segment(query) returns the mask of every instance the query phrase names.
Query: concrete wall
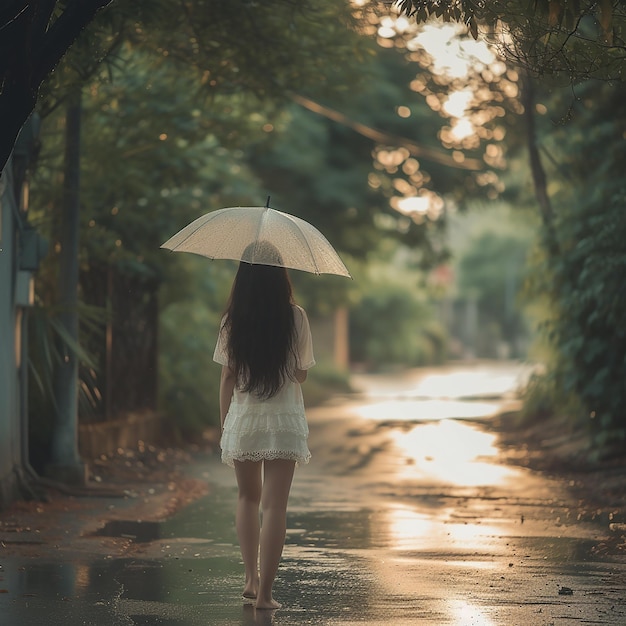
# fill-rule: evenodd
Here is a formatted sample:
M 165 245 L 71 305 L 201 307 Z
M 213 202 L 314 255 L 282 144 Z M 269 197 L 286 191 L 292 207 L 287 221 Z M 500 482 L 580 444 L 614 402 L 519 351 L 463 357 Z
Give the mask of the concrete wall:
M 15 299 L 16 256 L 15 235 L 15 204 L 10 166 L 7 166 L 0 180 L 0 510 L 16 497 L 18 488 L 17 479 L 17 471 L 21 466 L 21 439 L 18 374 L 17 364 L 16 329 L 17 325 Z

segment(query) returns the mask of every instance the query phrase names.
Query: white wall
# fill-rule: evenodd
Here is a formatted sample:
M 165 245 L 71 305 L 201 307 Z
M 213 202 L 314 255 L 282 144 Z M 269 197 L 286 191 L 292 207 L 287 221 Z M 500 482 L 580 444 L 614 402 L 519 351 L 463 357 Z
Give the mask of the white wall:
M 21 448 L 18 397 L 19 392 L 16 359 L 15 331 L 16 325 L 15 291 L 16 261 L 14 212 L 15 208 L 12 187 L 11 168 L 8 164 L 0 180 L 0 509 L 4 508 L 15 496 L 17 491 L 17 470 L 21 464 Z

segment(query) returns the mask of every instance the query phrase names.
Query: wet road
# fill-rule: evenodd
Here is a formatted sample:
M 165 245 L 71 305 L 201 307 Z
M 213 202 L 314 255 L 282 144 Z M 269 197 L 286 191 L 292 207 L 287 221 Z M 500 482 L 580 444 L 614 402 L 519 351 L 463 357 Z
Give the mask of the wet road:
M 486 367 L 443 370 L 436 373 L 412 372 L 396 376 L 356 378 L 364 393 L 309 412 L 312 463 L 297 470 L 290 505 L 287 540 L 274 594 L 285 606 L 277 612 L 256 611 L 241 601 L 242 571 L 232 519 L 236 494 L 233 474 L 215 458 L 200 460 L 192 469 L 211 483 L 212 493 L 164 523 L 120 527 L 117 532 L 138 535 L 132 558 L 73 558 L 5 559 L 1 560 L 0 626 L 45 625 L 201 625 L 295 624 L 327 625 L 380 624 L 407 625 L 549 626 L 559 624 L 595 624 L 626 625 L 626 565 L 592 551 L 607 531 L 607 524 L 587 512 L 580 512 L 563 485 L 533 472 L 500 464 L 494 437 L 479 425 L 510 399 L 510 392 L 523 372 L 517 366 Z

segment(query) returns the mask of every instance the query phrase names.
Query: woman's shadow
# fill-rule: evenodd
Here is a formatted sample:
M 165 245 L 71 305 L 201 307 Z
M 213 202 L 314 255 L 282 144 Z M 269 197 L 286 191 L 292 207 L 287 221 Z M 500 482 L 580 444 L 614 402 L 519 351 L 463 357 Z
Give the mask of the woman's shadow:
M 257 610 L 253 603 L 247 603 L 243 604 L 242 615 L 242 626 L 269 626 L 274 624 L 274 617 L 277 610 Z

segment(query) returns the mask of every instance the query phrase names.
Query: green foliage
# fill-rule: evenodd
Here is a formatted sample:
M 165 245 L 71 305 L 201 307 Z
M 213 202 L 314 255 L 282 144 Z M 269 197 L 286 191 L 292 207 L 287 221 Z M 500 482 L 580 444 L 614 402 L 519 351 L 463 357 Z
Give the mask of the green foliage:
M 407 74 L 408 93 L 397 90 L 393 97 L 397 114 L 394 122 L 375 113 L 369 113 L 383 122 L 393 133 L 408 138 L 404 141 L 388 140 L 389 146 L 377 146 L 375 171 L 371 178 L 372 187 L 377 185 L 395 208 L 408 219 L 440 225 L 442 211 L 452 206 L 465 210 L 473 201 L 499 198 L 505 190 L 503 182 L 510 142 L 509 130 L 515 128 L 518 114 L 523 110 L 518 100 L 520 75 L 516 68 L 505 65 L 496 45 L 471 40 L 462 27 L 438 23 L 412 24 L 402 17 L 388 15 L 380 19 L 377 42 L 386 50 L 378 64 L 398 85 L 398 77 Z M 376 92 L 383 79 L 374 74 L 370 101 L 385 103 L 389 91 L 382 90 L 382 99 Z M 394 61 L 400 52 L 406 63 L 399 69 Z M 363 103 L 368 112 L 382 110 L 381 106 L 372 107 Z M 452 4 L 436 3 L 445 10 Z M 416 101 L 415 93 L 424 98 Z M 440 217 L 432 223 L 433 215 Z
M 56 108 L 76 86 L 84 85 L 101 67 L 113 73 L 120 65 L 120 48 L 130 43 L 136 51 L 152 57 L 154 66 L 167 65 L 175 71 L 195 75 L 195 85 L 185 95 L 209 97 L 239 93 L 251 93 L 270 100 L 284 100 L 289 89 L 323 86 L 326 90 L 345 89 L 353 81 L 358 81 L 358 72 L 345 72 L 346 65 L 357 65 L 366 53 L 367 46 L 356 30 L 357 24 L 348 3 L 336 3 L 331 0 L 315 1 L 270 0 L 260 3 L 237 0 L 221 3 L 204 0 L 192 0 L 183 4 L 162 0 L 135 0 L 131 2 L 116 2 L 97 14 L 66 54 L 56 71 L 50 74 L 40 90 L 39 110 L 46 112 Z M 65 19 L 65 30 L 81 27 L 76 20 Z M 57 18 L 66 9 L 67 2 L 58 2 Z M 83 4 L 107 4 L 102 0 L 79 0 Z M 337 60 L 333 65 L 325 62 L 329 56 Z
M 623 44 L 626 33 L 626 21 L 621 2 L 588 0 L 535 0 L 531 4 L 526 1 L 494 0 L 485 3 L 472 0 L 397 0 L 400 11 L 419 22 L 424 22 L 433 17 L 465 24 L 475 39 L 481 29 L 497 39 L 508 60 L 539 75 L 561 74 L 573 82 L 591 77 L 622 80 Z
M 273 0 L 255 3 L 244 0 L 216 3 L 210 0 L 194 0 L 183 5 L 161 0 L 135 2 L 139 25 L 133 34 L 133 41 L 144 49 L 149 49 L 161 57 L 163 63 L 175 63 L 184 71 L 191 67 L 202 77 L 201 88 L 210 98 L 216 93 L 229 94 L 240 92 L 254 93 L 261 98 L 284 99 L 290 90 L 320 88 L 331 90 L 344 89 L 359 78 L 345 71 L 349 66 L 356 67 L 366 52 L 366 43 L 359 35 L 349 3 L 330 0 L 295 2 L 291 0 Z
M 168 273 L 173 278 L 164 282 L 159 293 L 161 305 L 160 321 L 159 372 L 159 406 L 173 433 L 182 438 L 195 438 L 207 427 L 219 425 L 219 383 L 220 367 L 212 359 L 221 317 L 229 294 L 236 265 L 226 262 L 211 263 L 208 259 L 186 254 L 173 254 L 169 260 L 171 264 Z
M 165 415 L 170 429 L 179 437 L 186 439 L 196 436 L 209 426 L 219 426 L 219 391 L 220 367 L 212 359 L 219 326 L 220 315 L 194 301 L 182 301 L 170 305 L 161 312 L 160 321 L 160 358 L 159 367 L 160 377 L 159 404 L 161 412 Z
M 84 339 L 87 335 L 101 328 L 106 320 L 106 313 L 101 308 L 80 303 L 78 312 L 81 322 L 80 326 L 81 336 L 78 341 L 71 337 L 66 328 L 60 321 L 58 306 L 49 311 L 39 303 L 30 310 L 29 320 L 30 330 L 34 340 L 30 346 L 30 357 L 29 368 L 32 379 L 36 384 L 37 391 L 41 396 L 43 402 L 54 405 L 53 378 L 56 366 L 64 361 L 67 355 L 72 355 L 89 374 L 90 382 L 84 379 L 79 391 L 79 405 L 86 414 L 96 405 L 96 398 L 99 393 L 92 376 L 96 365 L 90 353 L 83 348 Z
M 165 301 L 181 299 L 188 301 L 200 274 L 203 297 L 218 287 L 207 283 L 206 266 L 170 254 L 158 248 L 164 240 L 213 204 L 244 197 L 248 188 L 254 188 L 254 177 L 243 173 L 237 145 L 238 136 L 230 130 L 235 124 L 241 134 L 252 133 L 251 125 L 259 126 L 253 100 L 245 101 L 239 95 L 224 99 L 211 113 L 202 112 L 199 102 L 190 101 L 188 95 L 194 82 L 189 75 L 171 73 L 164 68 L 153 68 L 147 58 L 127 52 L 124 67 L 115 74 L 113 82 L 94 82 L 83 98 L 83 140 L 81 182 L 81 231 L 79 257 L 83 279 L 94 269 L 114 266 L 118 272 L 138 276 L 173 278 Z M 44 148 L 32 187 L 30 218 L 54 245 L 38 276 L 37 290 L 40 298 L 48 307 L 54 305 L 56 288 L 56 250 L 64 235 L 58 230 L 62 210 L 59 173 L 63 151 L 62 114 L 60 110 L 48 115 L 43 128 Z M 88 347 L 93 362 L 103 362 L 104 329 L 91 328 L 91 337 L 81 337 L 81 344 Z M 90 389 L 100 373 L 97 367 L 82 367 L 80 389 Z M 80 403 L 80 418 L 88 417 L 87 404 Z M 219 304 L 213 303 L 213 310 L 219 310 L 225 298 Z
M 626 377 L 626 331 L 623 324 L 624 311 L 626 307 L 626 294 L 622 277 L 626 274 L 626 253 L 623 242 L 626 235 L 626 223 L 624 216 L 626 189 L 619 193 L 610 194 L 602 201 L 589 203 L 567 226 L 576 243 L 566 250 L 556 263 L 554 269 L 560 317 L 553 325 L 552 336 L 558 347 L 562 359 L 561 366 L 568 375 L 566 380 L 567 390 L 576 391 L 589 410 L 590 416 L 596 419 L 602 427 L 626 426 L 626 390 L 624 384 Z
M 589 83 L 579 89 L 580 98 L 567 124 L 556 129 L 553 143 L 562 146 L 558 154 L 562 172 L 567 173 L 554 198 L 559 217 L 557 223 L 561 253 L 557 258 L 545 258 L 535 274 L 534 291 L 547 291 L 552 294 L 552 316 L 543 324 L 547 339 L 555 349 L 555 373 L 565 395 L 579 399 L 584 413 L 598 432 L 626 433 L 626 332 L 623 321 L 626 308 L 626 291 L 623 278 L 626 274 L 626 181 L 623 176 L 626 153 L 623 137 L 626 130 L 626 87 L 601 85 Z
M 584 418 L 579 397 L 574 394 L 565 392 L 562 376 L 557 368 L 549 367 L 547 369 L 534 373 L 530 378 L 522 393 L 523 408 L 522 415 L 525 422 L 530 423 L 543 420 L 560 413 L 568 415 L 576 420 Z
M 54 388 L 56 367 L 63 362 L 67 355 L 71 355 L 79 362 L 79 374 L 78 401 L 79 413 L 85 416 L 92 416 L 99 401 L 100 393 L 96 376 L 96 365 L 92 354 L 83 347 L 88 342 L 88 336 L 102 327 L 106 320 L 106 314 L 101 308 L 80 304 L 78 313 L 81 321 L 79 342 L 75 341 L 58 319 L 59 311 L 58 307 L 48 307 L 37 301 L 35 306 L 29 309 L 28 321 L 29 414 L 29 448 L 31 461 L 38 471 L 50 460 L 50 443 L 56 419 L 57 407 Z
M 254 178 L 242 171 L 240 154 L 236 149 L 237 136 L 229 130 L 237 124 L 239 136 L 251 131 L 248 126 L 252 102 L 247 103 L 236 97 L 219 100 L 210 111 L 203 111 L 200 102 L 190 102 L 188 95 L 193 82 L 191 77 L 151 68 L 147 60 L 134 58 L 125 72 L 112 84 L 102 85 L 86 103 L 83 200 L 82 218 L 88 235 L 85 239 L 89 261 L 131 258 L 156 266 L 161 266 L 164 254 L 158 247 L 168 236 L 193 219 L 211 208 L 215 202 L 244 197 L 254 185 Z M 228 141 L 230 149 L 223 145 Z
M 358 69 L 368 80 L 357 90 L 325 98 L 323 102 L 347 122 L 342 124 L 300 107 L 292 106 L 284 110 L 271 139 L 252 141 L 247 163 L 271 192 L 273 205 L 293 213 L 315 224 L 339 250 L 356 258 L 364 258 L 377 244 L 381 236 L 393 237 L 420 252 L 425 267 L 440 258 L 443 227 L 443 220 L 425 214 L 408 216 L 394 208 L 401 197 L 415 195 L 422 185 L 432 193 L 451 194 L 464 187 L 466 172 L 455 168 L 451 157 L 447 167 L 427 159 L 421 165 L 402 145 L 403 140 L 414 142 L 438 155 L 444 154 L 437 136 L 438 116 L 423 102 L 416 103 L 410 118 L 401 118 L 397 112 L 399 103 L 410 102 L 416 98 L 409 85 L 416 71 L 396 50 L 380 50 Z M 387 134 L 377 142 L 355 131 L 351 124 L 364 125 L 368 128 L 383 128 Z M 381 150 L 400 160 L 384 167 L 377 156 Z M 400 165 L 406 160 L 410 161 L 406 166 L 413 173 L 410 181 Z M 379 142 L 388 139 L 388 145 Z M 398 193 L 400 187 L 407 192 Z
M 320 117 L 292 105 L 284 115 L 284 128 L 277 131 L 269 141 L 251 142 L 251 148 L 248 154 L 249 166 L 260 176 L 266 189 L 271 190 L 272 206 L 296 215 L 315 224 L 338 249 L 361 257 L 372 245 L 377 235 L 372 223 L 372 211 L 375 197 L 367 191 L 367 176 L 372 164 L 369 151 L 354 147 L 345 129 L 338 129 Z
M 84 37 L 49 84 L 45 105 L 44 153 L 33 191 L 33 214 L 55 245 L 63 239 L 56 229 L 60 212 L 59 193 L 62 117 L 55 109 L 62 86 L 73 86 L 72 73 L 85 80 L 81 201 L 81 267 L 86 273 L 97 264 L 162 278 L 161 407 L 184 434 L 216 420 L 209 403 L 216 402 L 214 381 L 203 384 L 201 376 L 210 369 L 216 323 L 230 287 L 207 259 L 186 260 L 159 249 L 161 243 L 185 224 L 208 210 L 235 204 L 261 204 L 270 193 L 273 206 L 311 220 L 341 251 L 359 259 L 367 258 L 384 235 L 412 246 L 423 267 L 443 257 L 443 219 L 402 215 L 391 207 L 399 189 L 416 182 L 462 197 L 466 188 L 466 174 L 448 152 L 442 162 L 411 163 L 417 170 L 407 175 L 399 165 L 372 162 L 372 152 L 388 151 L 407 159 L 408 152 L 378 143 L 341 125 L 285 102 L 292 92 L 303 92 L 343 111 L 348 118 L 386 131 L 391 139 L 400 134 L 431 151 L 440 148 L 437 115 L 425 104 L 412 105 L 410 120 L 398 115 L 398 105 L 415 101 L 409 84 L 416 71 L 393 49 L 375 55 L 374 40 L 354 30 L 348 3 L 319 2 L 311 5 L 283 0 L 265 3 L 212 3 L 199 0 L 181 5 L 152 0 L 124 4 L 121 15 L 108 11 L 98 18 L 98 48 L 113 50 L 105 65 L 81 64 L 80 53 L 88 55 L 88 38 Z M 441 359 L 444 337 L 422 294 L 382 284 L 374 288 L 383 296 L 365 295 L 356 316 L 366 345 L 364 358 L 377 363 L 400 361 L 412 364 Z M 337 304 L 360 297 L 354 282 L 295 275 L 296 291 L 309 311 L 327 313 Z M 53 301 L 53 254 L 39 281 L 39 290 Z M 386 315 L 391 315 L 387 328 L 378 327 Z
M 352 362 L 364 364 L 370 369 L 376 370 L 392 365 L 414 366 L 441 362 L 445 357 L 445 332 L 435 317 L 434 311 L 425 291 L 417 287 L 418 273 L 414 270 L 407 270 L 397 265 L 382 265 L 378 263 L 378 275 L 362 277 L 360 287 L 360 299 L 350 308 L 350 358 Z

